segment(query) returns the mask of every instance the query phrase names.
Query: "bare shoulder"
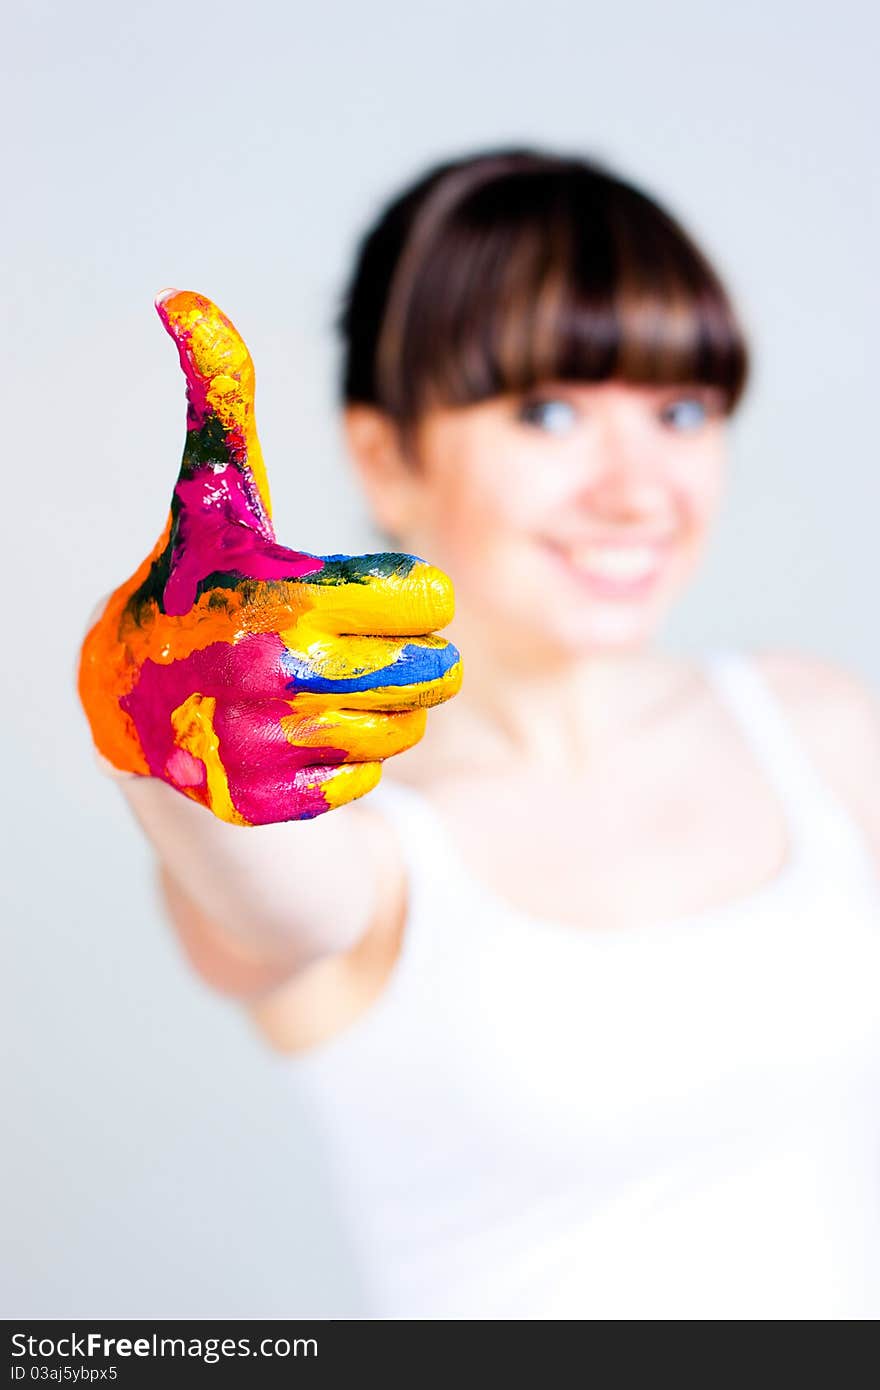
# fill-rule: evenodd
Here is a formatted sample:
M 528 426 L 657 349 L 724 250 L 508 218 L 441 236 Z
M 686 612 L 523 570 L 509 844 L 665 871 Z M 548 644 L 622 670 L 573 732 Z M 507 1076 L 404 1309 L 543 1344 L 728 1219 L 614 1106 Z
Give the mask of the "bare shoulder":
M 880 698 L 866 679 L 849 669 L 811 654 L 775 649 L 753 652 L 754 660 L 782 705 L 824 779 L 857 819 L 880 855 Z
M 842 753 L 846 752 L 845 745 L 861 738 L 869 748 L 880 744 L 880 699 L 866 679 L 848 668 L 811 654 L 773 648 L 754 651 L 753 658 L 792 716 L 820 733 L 822 724 L 833 730 Z

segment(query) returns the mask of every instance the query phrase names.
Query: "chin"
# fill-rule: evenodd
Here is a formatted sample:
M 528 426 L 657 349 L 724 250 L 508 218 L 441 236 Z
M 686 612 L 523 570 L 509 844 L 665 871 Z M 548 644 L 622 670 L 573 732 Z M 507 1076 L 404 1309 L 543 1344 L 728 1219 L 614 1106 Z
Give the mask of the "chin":
M 626 613 L 607 610 L 568 615 L 568 621 L 558 609 L 551 620 L 543 623 L 523 621 L 523 615 L 510 615 L 509 621 L 495 628 L 496 642 L 500 637 L 500 649 L 516 652 L 531 665 L 550 669 L 583 658 L 636 652 L 653 644 L 659 625 L 654 615 Z
M 585 654 L 593 653 L 633 651 L 643 648 L 652 642 L 656 629 L 650 625 L 626 623 L 609 618 L 607 621 L 594 623 L 574 636 L 568 645 L 573 652 Z
M 570 621 L 553 623 L 553 634 L 562 648 L 574 654 L 633 651 L 651 644 L 658 633 L 661 616 L 656 611 L 622 604 L 594 604 L 570 615 Z

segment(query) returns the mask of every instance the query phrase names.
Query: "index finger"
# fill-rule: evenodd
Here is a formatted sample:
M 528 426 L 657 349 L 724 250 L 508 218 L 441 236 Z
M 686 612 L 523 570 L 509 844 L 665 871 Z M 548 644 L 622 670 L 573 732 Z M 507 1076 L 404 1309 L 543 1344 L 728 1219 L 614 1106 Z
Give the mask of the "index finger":
M 337 554 L 323 557 L 323 569 L 300 580 L 308 596 L 308 620 L 325 631 L 341 635 L 418 636 L 430 633 L 450 622 L 454 614 L 454 591 L 450 579 L 442 570 L 414 555 L 382 552 L 356 556 Z

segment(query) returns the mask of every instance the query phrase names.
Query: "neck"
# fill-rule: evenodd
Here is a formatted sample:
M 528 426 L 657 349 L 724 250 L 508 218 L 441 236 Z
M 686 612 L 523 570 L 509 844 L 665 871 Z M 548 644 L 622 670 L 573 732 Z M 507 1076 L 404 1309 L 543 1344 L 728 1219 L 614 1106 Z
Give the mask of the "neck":
M 463 758 L 476 765 L 504 768 L 513 760 L 547 770 L 562 768 L 571 771 L 591 765 L 600 751 L 627 734 L 670 688 L 670 663 L 648 647 L 575 653 L 560 651 L 539 655 L 523 651 L 521 646 L 506 648 L 496 633 L 489 637 L 484 624 L 470 625 L 465 615 L 458 615 L 443 633 L 461 650 L 465 676 L 457 697 L 433 716 L 430 758 L 459 765 Z

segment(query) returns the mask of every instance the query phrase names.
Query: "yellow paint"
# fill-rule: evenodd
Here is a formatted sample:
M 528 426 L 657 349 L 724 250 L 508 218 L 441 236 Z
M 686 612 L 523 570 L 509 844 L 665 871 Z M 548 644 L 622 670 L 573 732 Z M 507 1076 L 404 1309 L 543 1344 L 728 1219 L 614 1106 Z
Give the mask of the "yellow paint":
M 341 766 L 329 777 L 317 784 L 323 793 L 329 808 L 335 808 L 363 796 L 375 787 L 381 779 L 382 766 L 381 762 L 353 762 Z
M 412 639 L 395 640 L 375 637 L 340 637 L 326 634 L 310 640 L 310 633 L 301 622 L 294 628 L 280 632 L 281 639 L 289 649 L 302 655 L 315 675 L 327 679 L 349 679 L 366 674 L 371 674 L 395 662 Z M 438 645 L 446 645 L 441 640 Z
M 451 698 L 460 689 L 462 678 L 462 662 L 460 661 L 441 676 L 432 681 L 403 686 L 395 685 L 358 691 L 330 692 L 296 692 L 295 709 L 303 714 L 314 714 L 333 709 L 395 711 L 416 708 L 429 708 Z
M 415 745 L 424 734 L 427 718 L 427 709 L 419 708 L 397 712 L 377 711 L 359 711 L 350 709 L 318 710 L 304 717 L 299 711 L 300 705 L 298 696 L 296 701 L 291 702 L 294 713 L 281 718 L 280 724 L 289 742 L 296 747 L 326 747 L 342 749 L 348 762 L 362 762 L 385 759 Z
M 322 677 L 341 680 L 388 667 L 408 644 L 446 647 L 445 639 L 429 635 L 453 617 L 453 590 L 448 578 L 434 567 L 419 561 L 407 576 L 370 576 L 366 582 L 242 581 L 235 589 L 204 592 L 187 614 L 165 615 L 151 599 L 133 614 L 127 605 L 171 542 L 172 514 L 169 510 L 162 534 L 148 557 L 112 595 L 83 642 L 78 675 L 79 692 L 99 752 L 118 769 L 151 775 L 136 726 L 119 703 L 134 689 L 146 659 L 165 666 L 218 642 L 236 643 L 254 633 L 276 633 Z M 298 693 L 283 728 L 291 743 L 320 744 L 342 747 L 351 761 L 317 783 L 332 806 L 362 795 L 380 780 L 380 759 L 420 738 L 426 709 L 455 695 L 462 681 L 461 662 L 436 680 L 357 691 Z M 178 290 L 159 302 L 186 364 L 193 402 L 205 404 L 246 449 L 246 461 L 268 516 L 271 512 L 270 493 L 254 419 L 255 372 L 249 350 L 228 318 L 205 296 Z M 215 700 L 194 693 L 172 715 L 177 744 L 204 763 L 211 808 L 222 820 L 249 825 L 233 804 L 214 726 Z M 180 788 L 198 801 L 201 792 Z
M 254 409 L 255 371 L 249 350 L 233 324 L 210 299 L 191 291 L 180 291 L 163 301 L 162 308 L 170 323 L 179 329 L 194 367 L 205 387 L 207 403 L 225 428 L 242 432 L 247 452 L 247 462 L 267 514 L 271 518 L 271 502 L 268 479 L 256 430 Z
M 371 576 L 368 583 L 309 585 L 309 623 L 318 631 L 355 635 L 418 638 L 446 625 L 454 617 L 454 591 L 448 577 L 434 566 L 422 562 L 404 579 L 393 576 Z
M 171 713 L 171 721 L 177 745 L 204 763 L 206 770 L 210 808 L 220 819 L 239 825 L 251 825 L 234 806 L 230 793 L 227 776 L 219 751 L 219 739 L 214 729 L 213 722 L 216 706 L 216 698 L 193 693 Z
M 301 657 L 317 676 L 330 680 L 347 680 L 379 671 L 396 663 L 407 646 L 441 650 L 448 646 L 446 639 L 430 634 L 426 635 L 395 637 L 345 633 L 335 634 L 322 629 L 320 615 L 314 611 L 301 614 L 294 626 L 279 629 L 279 636 L 287 648 Z M 431 681 L 414 683 L 410 689 L 434 687 L 443 679 L 438 677 Z M 326 591 L 316 585 L 312 591 L 318 595 Z M 447 675 L 458 668 L 460 685 L 460 662 Z

